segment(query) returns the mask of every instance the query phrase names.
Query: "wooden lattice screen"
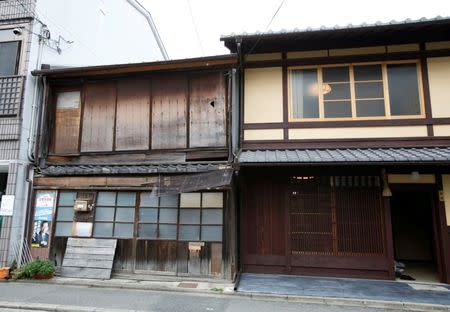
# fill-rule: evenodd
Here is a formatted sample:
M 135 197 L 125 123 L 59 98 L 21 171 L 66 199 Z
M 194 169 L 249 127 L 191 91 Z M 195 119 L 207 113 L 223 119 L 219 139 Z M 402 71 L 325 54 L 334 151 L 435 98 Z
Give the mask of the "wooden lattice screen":
M 379 178 L 371 176 L 339 176 L 335 177 L 294 177 L 291 181 L 291 189 L 289 198 L 291 250 L 293 255 L 327 255 L 342 256 L 383 254 L 383 249 L 381 195 Z

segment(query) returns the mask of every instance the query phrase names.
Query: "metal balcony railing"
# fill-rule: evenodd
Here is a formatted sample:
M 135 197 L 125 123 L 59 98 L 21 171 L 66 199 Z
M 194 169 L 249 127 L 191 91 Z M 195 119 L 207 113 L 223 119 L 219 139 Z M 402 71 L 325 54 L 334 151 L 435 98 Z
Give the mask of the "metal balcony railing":
M 23 88 L 25 77 L 23 76 L 4 76 L 0 78 L 0 116 L 14 116 L 19 113 L 22 97 Z
M 33 18 L 34 16 L 35 6 L 36 0 L 0 0 L 0 21 L 16 19 Z

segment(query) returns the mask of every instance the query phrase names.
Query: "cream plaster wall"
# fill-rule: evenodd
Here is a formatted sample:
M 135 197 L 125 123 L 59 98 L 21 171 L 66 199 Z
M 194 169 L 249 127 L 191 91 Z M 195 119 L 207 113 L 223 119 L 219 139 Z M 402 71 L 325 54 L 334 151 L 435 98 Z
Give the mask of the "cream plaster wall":
M 434 136 L 450 136 L 450 125 L 433 125 L 433 128 Z
M 388 182 L 394 184 L 399 184 L 397 183 L 406 184 L 434 184 L 435 182 L 435 176 L 432 174 L 421 174 L 419 173 L 418 179 L 414 179 L 410 174 L 388 174 Z
M 250 54 L 245 56 L 245 60 L 248 61 L 256 61 L 275 60 L 281 60 L 282 56 L 281 53 L 263 53 L 259 54 Z
M 289 129 L 289 139 L 335 139 L 358 138 L 379 138 L 402 137 L 423 137 L 427 136 L 427 131 L 426 126 L 390 126 L 384 127 L 378 126 L 380 127 L 355 127 L 333 128 L 315 128 Z
M 250 130 L 244 130 L 244 140 L 248 141 L 249 140 L 283 140 L 283 129 L 261 129 L 256 130 L 252 129 Z
M 438 42 L 429 42 L 425 44 L 425 48 L 428 50 L 433 50 L 446 49 L 450 49 L 450 41 L 440 41 Z
M 245 69 L 244 94 L 244 123 L 258 123 L 279 122 L 283 122 L 283 107 L 282 84 L 282 71 L 281 67 L 271 67 L 267 68 Z
M 427 58 L 428 68 L 428 72 L 430 89 L 430 93 L 432 112 L 433 117 L 450 117 L 450 57 L 440 57 L 436 58 Z

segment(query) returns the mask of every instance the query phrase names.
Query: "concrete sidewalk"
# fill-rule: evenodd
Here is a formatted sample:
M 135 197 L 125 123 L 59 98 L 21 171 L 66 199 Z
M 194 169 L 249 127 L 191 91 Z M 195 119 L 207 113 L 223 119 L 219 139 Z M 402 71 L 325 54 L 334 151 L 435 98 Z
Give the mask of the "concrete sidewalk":
M 398 308 L 402 306 L 411 308 L 429 310 L 433 309 L 446 310 L 450 311 L 450 285 L 445 284 L 410 282 L 341 278 L 306 277 L 298 276 L 254 274 L 245 273 L 241 275 L 237 292 L 243 294 L 268 296 L 284 296 L 288 298 L 305 298 L 325 300 L 329 302 L 336 300 L 336 302 L 351 302 L 364 304 L 368 302 L 374 303 L 371 306 L 375 307 L 378 302 L 389 308 Z
M 249 274 L 241 274 L 239 285 L 236 293 L 232 283 L 221 280 L 202 280 L 161 277 L 156 276 L 149 280 L 117 278 L 109 280 L 100 280 L 56 277 L 50 280 L 42 281 L 27 280 L 16 282 L 22 284 L 41 284 L 68 286 L 74 286 L 131 290 L 152 291 L 206 295 L 213 295 L 231 298 L 245 297 L 257 300 L 295 302 L 303 304 L 313 304 L 367 308 L 376 308 L 407 311 L 450 311 L 450 285 L 438 284 L 426 284 L 356 279 L 304 277 L 277 275 Z M 2 308 L 12 308 L 3 304 Z
M 25 283 L 43 283 L 61 285 L 78 286 L 106 288 L 145 290 L 162 291 L 187 292 L 199 293 L 222 294 L 229 294 L 234 293 L 234 284 L 223 280 L 205 280 L 187 279 L 164 277 L 155 276 L 153 279 L 139 279 L 113 278 L 109 280 L 78 278 L 73 278 L 55 277 L 49 280 L 21 280 L 16 282 Z

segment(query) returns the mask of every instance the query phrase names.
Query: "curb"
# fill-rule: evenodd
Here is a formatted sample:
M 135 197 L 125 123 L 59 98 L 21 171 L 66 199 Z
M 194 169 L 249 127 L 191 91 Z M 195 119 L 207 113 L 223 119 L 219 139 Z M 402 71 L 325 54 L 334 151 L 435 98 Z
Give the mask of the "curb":
M 131 312 L 129 311 L 138 312 L 144 312 L 139 310 L 128 310 L 118 309 L 89 307 L 77 306 L 65 305 L 53 304 L 31 303 L 27 303 L 19 302 L 21 303 L 4 302 L 0 301 L 0 308 L 15 309 L 34 311 L 43 311 L 66 312 Z
M 209 296 L 229 297 L 231 296 L 255 300 L 299 302 L 309 304 L 319 304 L 333 306 L 337 305 L 342 306 L 347 306 L 373 308 L 409 311 L 421 311 L 425 312 L 432 311 L 443 311 L 450 312 L 450 305 L 408 302 L 404 301 L 396 301 L 346 298 L 311 296 L 285 295 L 254 293 L 236 292 L 232 291 L 216 292 L 210 290 L 172 287 L 165 287 L 160 285 L 112 284 L 105 284 L 95 281 L 66 281 L 50 280 L 45 283 L 57 285 L 87 287 L 91 287 L 109 289 L 121 289 L 162 292 L 173 292 Z M 58 305 L 47 305 L 53 307 L 43 311 L 63 311 L 67 312 L 78 311 L 111 311 L 111 309 L 90 308 L 74 307 Z M 20 303 L 30 310 L 38 310 L 45 305 L 36 304 L 36 308 L 31 309 L 26 303 Z M 33 284 L 38 282 L 31 281 L 16 281 L 17 283 Z M 8 308 L 10 306 L 4 306 L 5 302 L 0 302 L 0 307 Z M 116 312 L 129 311 L 131 310 L 113 310 Z M 14 303 L 5 303 L 10 304 L 14 305 Z M 43 283 L 41 280 L 39 284 Z
M 432 311 L 450 311 L 450 305 L 431 304 L 423 303 L 418 303 L 399 301 L 378 300 L 366 299 L 342 298 L 332 297 L 310 296 L 280 295 L 253 293 L 236 293 L 233 295 L 237 296 L 246 297 L 257 300 L 269 300 L 280 301 L 297 302 L 313 304 L 320 304 L 332 306 L 347 306 L 371 308 L 410 311 L 421 311 L 425 312 Z

